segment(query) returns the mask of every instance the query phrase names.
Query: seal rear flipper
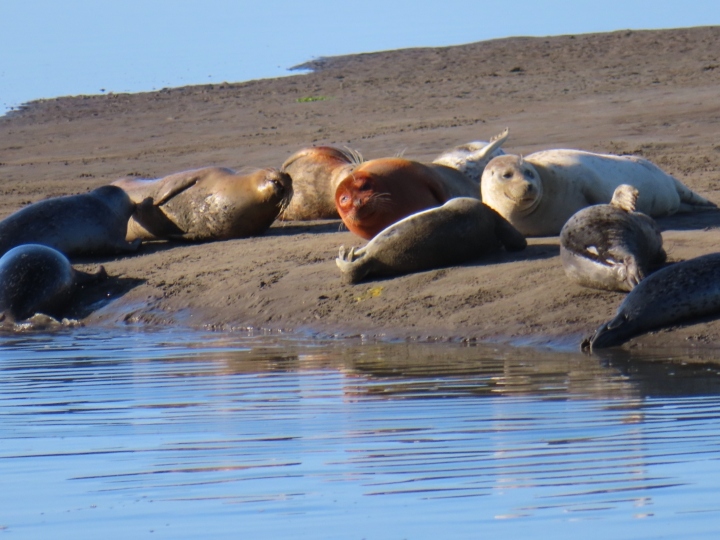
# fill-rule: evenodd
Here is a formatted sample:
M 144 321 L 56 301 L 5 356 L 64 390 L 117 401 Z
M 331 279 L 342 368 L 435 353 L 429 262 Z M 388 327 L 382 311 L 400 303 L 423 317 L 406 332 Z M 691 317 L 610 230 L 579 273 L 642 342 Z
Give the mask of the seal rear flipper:
M 614 190 L 610 204 L 614 207 L 625 211 L 629 213 L 631 212 L 635 212 L 639 191 L 633 186 L 626 184 L 621 184 Z

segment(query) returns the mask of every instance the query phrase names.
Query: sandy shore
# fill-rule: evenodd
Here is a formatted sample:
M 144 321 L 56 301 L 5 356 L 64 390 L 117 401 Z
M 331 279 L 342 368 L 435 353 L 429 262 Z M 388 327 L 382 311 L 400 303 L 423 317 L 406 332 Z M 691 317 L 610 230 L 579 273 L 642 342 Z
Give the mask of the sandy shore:
M 277 79 L 169 89 L 149 93 L 70 97 L 34 102 L 0 119 L 0 218 L 28 203 L 52 196 L 80 193 L 127 175 L 157 177 L 188 168 L 217 165 L 243 170 L 279 165 L 295 150 L 313 144 L 347 145 L 369 158 L 399 154 L 418 160 L 430 160 L 443 150 L 471 140 L 486 139 L 508 127 L 511 135 L 505 151 L 524 154 L 543 149 L 566 147 L 646 156 L 711 201 L 719 203 L 720 155 L 720 27 L 534 38 L 514 38 L 439 49 L 414 49 L 332 58 L 313 62 L 316 72 Z M 346 336 L 359 334 L 392 338 L 500 340 L 519 344 L 577 346 L 581 337 L 612 316 L 624 294 L 588 290 L 569 282 L 560 267 L 557 237 L 531 239 L 526 251 L 464 265 L 351 286 L 343 284 L 334 262 L 339 245 L 360 245 L 364 242 L 332 221 L 277 223 L 262 237 L 204 244 L 152 243 L 131 256 L 76 261 L 83 269 L 102 263 L 113 278 L 88 292 L 74 312 L 86 325 L 113 324 L 184 325 L 222 329 L 257 328 Z M 663 220 L 665 246 L 672 261 L 718 251 L 720 211 Z M 625 348 L 682 346 L 700 349 L 715 348 L 720 341 L 720 321 L 708 321 L 646 335 L 627 344 Z

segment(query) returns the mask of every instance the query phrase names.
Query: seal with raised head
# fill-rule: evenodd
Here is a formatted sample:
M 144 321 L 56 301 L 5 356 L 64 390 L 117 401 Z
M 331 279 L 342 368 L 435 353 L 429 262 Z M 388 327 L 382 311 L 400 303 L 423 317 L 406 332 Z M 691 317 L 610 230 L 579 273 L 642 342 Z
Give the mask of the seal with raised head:
M 382 158 L 364 162 L 353 170 L 349 175 L 340 182 L 335 194 L 335 202 L 342 221 L 350 231 L 365 239 L 369 239 L 392 224 L 410 215 L 426 209 L 439 206 L 456 197 L 465 197 L 480 198 L 478 185 L 456 169 L 442 165 L 421 163 L 401 158 Z
M 464 263 L 501 250 L 516 251 L 524 249 L 527 245 L 524 237 L 496 212 L 475 198 L 458 197 L 450 200 L 441 206 L 416 213 L 396 222 L 376 236 L 365 247 L 345 249 L 341 246 L 336 263 L 347 282 L 355 283 L 369 277 L 399 275 Z
M 0 222 L 0 255 L 18 245 L 34 243 L 53 247 L 68 256 L 87 254 L 103 254 L 136 251 L 140 242 L 129 242 L 125 240 L 129 219 L 135 209 L 135 205 L 123 190 L 114 186 L 102 186 L 84 194 L 56 197 L 33 203 L 12 214 Z
M 638 211 L 653 217 L 661 217 L 680 212 L 686 212 L 716 208 L 715 204 L 705 199 L 646 159 L 634 156 L 621 156 L 572 150 L 559 149 L 534 153 L 524 158 L 514 155 L 499 156 L 490 161 L 482 174 L 481 187 L 482 200 L 495 209 L 526 236 L 546 236 L 557 235 L 567 220 L 580 209 L 595 204 L 605 204 L 611 200 L 614 190 L 621 184 L 629 184 L 639 190 Z
M 57 317 L 67 310 L 69 302 L 78 286 L 105 279 L 107 275 L 102 267 L 95 273 L 86 273 L 73 269 L 68 259 L 57 250 L 44 245 L 26 244 L 11 249 L 0 258 L 0 321 L 13 323 L 25 320 L 39 313 L 50 316 Z
M 363 161 L 362 156 L 358 152 L 345 148 L 340 148 L 332 146 L 320 146 L 301 149 L 292 155 L 283 163 L 281 170 L 292 177 L 293 191 L 292 199 L 279 217 L 282 220 L 338 219 L 339 215 L 335 203 L 334 195 L 340 181 L 345 178 L 354 167 Z
M 123 178 L 112 183 L 123 189 L 138 206 L 127 227 L 127 239 L 155 240 L 166 239 L 177 239 L 191 241 L 211 241 L 259 235 L 267 230 L 292 197 L 292 180 L 288 174 L 272 169 L 262 169 L 245 176 L 227 168 L 208 167 L 178 173 L 157 179 Z
M 589 351 L 621 345 L 631 338 L 649 331 L 684 321 L 720 313 L 720 253 L 713 253 L 670 265 L 655 272 L 642 281 L 631 291 L 620 305 L 614 318 L 600 326 L 593 335 L 583 341 L 581 347 L 584 351 Z
M 489 161 L 495 157 L 506 154 L 501 147 L 507 139 L 509 135 L 509 131 L 507 127 L 503 132 L 495 136 L 489 141 L 473 141 L 456 147 L 450 150 L 444 152 L 434 159 L 432 163 L 448 166 L 457 169 L 479 185 L 480 185 L 482 174 Z
M 653 219 L 646 215 L 635 211 L 639 190 L 624 183 L 616 189 L 610 204 L 593 205 L 577 212 L 565 223 L 560 234 L 560 256 L 565 273 L 570 279 L 583 286 L 600 289 L 630 291 L 654 269 L 666 261 L 661 232 Z

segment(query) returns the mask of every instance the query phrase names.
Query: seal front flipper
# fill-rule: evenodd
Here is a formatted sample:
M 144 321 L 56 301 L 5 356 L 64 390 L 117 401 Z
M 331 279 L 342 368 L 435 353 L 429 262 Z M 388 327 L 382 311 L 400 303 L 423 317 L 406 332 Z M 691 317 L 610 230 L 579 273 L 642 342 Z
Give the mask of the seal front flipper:
M 207 175 L 208 169 L 201 169 L 199 170 L 186 171 L 170 175 L 162 179 L 161 190 L 158 191 L 153 198 L 155 206 L 160 206 L 164 204 L 169 200 L 179 194 L 193 186 L 202 178 Z M 221 168 L 209 168 L 209 169 L 216 170 Z

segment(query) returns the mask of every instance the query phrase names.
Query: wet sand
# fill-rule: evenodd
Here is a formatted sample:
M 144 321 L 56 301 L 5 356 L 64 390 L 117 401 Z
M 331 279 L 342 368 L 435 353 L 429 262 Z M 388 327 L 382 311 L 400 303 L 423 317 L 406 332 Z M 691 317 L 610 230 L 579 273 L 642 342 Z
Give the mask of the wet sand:
M 430 160 L 448 148 L 471 140 L 486 139 L 509 127 L 508 152 L 523 154 L 550 148 L 570 148 L 645 156 L 710 200 L 720 204 L 720 172 L 720 27 L 657 31 L 633 31 L 541 38 L 511 38 L 446 48 L 413 49 L 321 59 L 312 63 L 313 72 L 275 79 L 168 89 L 148 93 L 68 97 L 34 102 L 0 119 L 0 218 L 27 204 L 52 196 L 80 193 L 128 175 L 151 178 L 190 168 L 217 165 L 243 170 L 280 165 L 293 151 L 314 144 L 337 144 L 358 150 L 367 158 L 400 154 L 416 160 Z M 115 324 L 180 325 L 221 329 L 255 328 L 332 335 L 410 339 L 497 340 L 520 344 L 577 347 L 581 338 L 613 315 L 624 294 L 589 290 L 568 282 L 560 265 L 557 237 L 530 239 L 527 250 L 459 266 L 355 285 L 344 285 L 334 261 L 340 245 L 361 245 L 365 242 L 342 228 L 339 220 L 277 223 L 262 237 L 201 244 L 150 242 L 132 256 L 75 260 L 84 269 L 102 263 L 112 277 L 105 285 L 89 290 L 74 312 L 85 325 Z M 661 219 L 669 259 L 675 261 L 718 250 L 720 211 Z M 687 347 L 713 350 L 720 341 L 720 321 L 707 321 L 660 331 L 632 340 L 625 348 Z

